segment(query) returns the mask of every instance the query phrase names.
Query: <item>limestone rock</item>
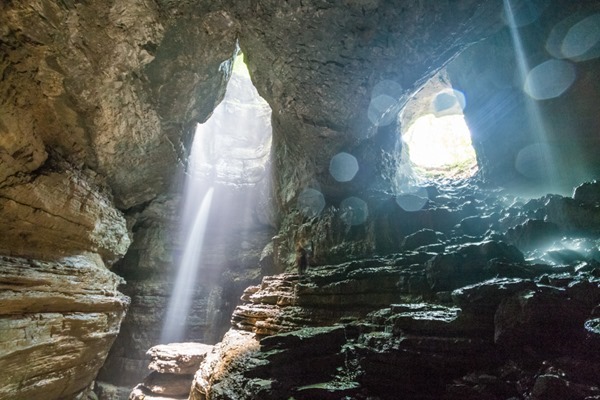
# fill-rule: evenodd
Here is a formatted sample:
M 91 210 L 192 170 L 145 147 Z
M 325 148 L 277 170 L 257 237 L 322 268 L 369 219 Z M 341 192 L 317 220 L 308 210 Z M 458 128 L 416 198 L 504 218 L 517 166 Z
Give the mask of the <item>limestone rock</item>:
M 596 180 L 595 181 L 589 182 L 584 183 L 575 188 L 572 198 L 576 200 L 592 204 L 600 202 L 600 181 Z
M 196 372 L 200 364 L 206 356 L 213 348 L 213 346 L 200 343 L 190 343 L 174 343 L 166 345 L 158 345 L 149 349 L 147 353 L 151 358 L 148 368 L 161 374 L 174 374 L 183 375 L 192 374 Z
M 184 400 L 189 399 L 187 395 L 176 396 L 162 395 L 158 394 L 154 394 L 147 389 L 142 385 L 140 384 L 133 389 L 129 395 L 128 400 Z
M 187 399 L 190 392 L 193 375 L 198 369 L 201 363 L 212 350 L 214 346 L 191 342 L 187 343 L 176 343 L 157 345 L 148 350 L 148 354 L 151 358 L 148 368 L 154 371 L 145 377 L 143 383 L 138 384 L 131 392 L 129 396 L 130 400 L 159 399 Z
M 547 215 L 547 220 L 557 225 L 562 229 L 571 232 L 576 232 L 592 234 L 597 234 L 600 230 L 600 205 L 587 203 L 581 203 L 576 200 L 568 198 L 553 197 L 547 203 L 545 207 Z
M 419 247 L 434 244 L 441 243 L 436 232 L 430 229 L 423 229 L 407 236 L 403 239 L 402 246 L 403 250 L 414 250 Z
M 485 269 L 486 264 L 493 259 L 499 259 L 511 262 L 521 262 L 524 260 L 523 255 L 516 247 L 503 242 L 487 241 L 479 243 L 473 243 L 460 246 L 455 249 L 447 249 L 445 253 L 437 255 L 428 262 L 427 267 L 427 279 L 433 289 L 439 291 L 450 290 L 480 281 L 491 277 Z
M 325 195 L 341 200 L 354 188 L 374 187 L 382 183 L 381 151 L 383 142 L 393 148 L 398 139 L 394 129 L 385 130 L 408 98 L 458 50 L 474 38 L 497 29 L 498 3 L 465 1 L 459 8 L 449 4 L 431 3 L 408 7 L 399 7 L 383 2 L 348 2 L 343 4 L 309 1 L 297 6 L 272 0 L 264 2 L 257 8 L 245 3 L 234 3 L 233 12 L 240 22 L 240 44 L 246 53 L 250 71 L 259 92 L 273 108 L 273 114 L 275 167 L 278 172 L 276 187 L 280 202 L 290 209 L 300 191 L 317 181 Z M 326 168 L 332 156 L 343 149 L 353 149 L 366 138 L 365 152 L 358 152 L 359 176 L 347 185 L 336 184 Z M 398 58 L 411 61 L 398 68 L 393 66 Z M 470 25 L 473 29 L 463 29 Z
M 70 164 L 59 160 L 54 160 L 28 182 L 0 189 L 0 212 L 4 221 L 0 230 L 0 253 L 11 255 L 47 259 L 54 259 L 87 251 L 99 253 L 107 263 L 112 263 L 124 255 L 131 243 L 123 214 L 115 208 L 110 197 L 91 171 L 82 173 L 72 168 Z
M 190 395 L 190 400 L 199 400 L 206 399 L 207 394 L 212 399 L 224 399 L 240 390 L 240 386 L 245 384 L 235 373 L 236 367 L 242 366 L 245 358 L 259 350 L 259 343 L 254 334 L 247 332 L 231 330 L 226 333 L 221 342 L 216 345 L 214 351 L 208 355 L 195 375 Z
M 3 3 L 0 21 L 2 28 L 2 53 L 8 55 L 0 61 L 3 78 L 0 88 L 2 116 L 0 150 L 0 170 L 0 186 L 38 168 L 46 158 L 45 147 L 58 151 L 79 167 L 85 165 L 106 176 L 120 207 L 127 208 L 150 200 L 168 188 L 186 152 L 184 146 L 196 123 L 205 120 L 223 95 L 229 68 L 220 64 L 232 57 L 235 47 L 235 27 L 226 13 L 213 11 L 206 3 L 195 4 L 194 14 L 183 3 L 166 11 L 156 3 L 135 0 L 115 3 L 58 3 L 47 1 L 35 2 Z
M 578 303 L 573 303 L 566 294 L 558 290 L 546 287 L 542 287 L 535 290 L 527 290 L 504 299 L 498 308 L 495 317 L 495 340 L 497 344 L 513 351 L 517 351 L 524 346 L 548 353 L 565 353 L 569 351 L 569 347 L 578 343 L 584 336 L 584 322 L 590 311 Z
M 151 393 L 164 396 L 185 396 L 189 395 L 191 383 L 193 378 L 193 374 L 185 375 L 152 372 L 144 381 L 143 386 L 148 389 Z
M 117 286 L 124 281 L 106 269 L 99 256 L 68 256 L 56 262 L 48 262 L 6 257 L 0 257 L 0 301 L 2 305 L 0 311 L 0 398 L 19 400 L 71 398 L 86 389 L 94 379 L 119 330 L 129 299 L 117 291 Z
M 508 230 L 505 236 L 508 243 L 510 243 L 523 250 L 528 249 L 532 249 L 549 245 L 552 241 L 559 239 L 561 235 L 561 231 L 557 225 L 551 222 L 541 220 L 530 219 Z
M 545 374 L 538 377 L 533 387 L 531 395 L 533 400 L 548 400 L 577 399 L 583 399 L 583 395 L 567 381 L 556 375 Z

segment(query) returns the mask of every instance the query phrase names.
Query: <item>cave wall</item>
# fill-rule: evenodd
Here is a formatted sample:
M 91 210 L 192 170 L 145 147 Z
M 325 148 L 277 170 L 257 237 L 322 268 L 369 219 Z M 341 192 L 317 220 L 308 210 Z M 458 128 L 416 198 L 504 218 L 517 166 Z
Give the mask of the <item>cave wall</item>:
M 287 209 L 292 206 L 299 192 L 311 185 L 338 203 L 348 193 L 366 187 L 381 185 L 381 173 L 377 165 L 369 166 L 369 157 L 380 157 L 381 141 L 392 150 L 398 139 L 395 130 L 385 130 L 410 95 L 457 53 L 473 41 L 496 30 L 500 23 L 500 6 L 494 2 L 476 1 L 395 4 L 379 1 L 346 1 L 342 2 L 310 1 L 299 4 L 274 1 L 235 3 L 234 14 L 240 21 L 240 45 L 247 55 L 247 62 L 256 87 L 273 109 L 275 184 L 279 202 Z M 328 168 L 331 157 L 341 151 L 360 153 L 359 148 L 371 145 L 372 149 L 358 162 L 362 172 L 360 178 L 344 184 L 337 183 L 329 174 Z
M 117 335 L 130 299 L 116 289 L 126 283 L 109 269 L 126 254 L 132 241 L 138 241 L 132 230 L 136 215 L 163 193 L 179 189 L 178 180 L 187 152 L 186 147 L 196 122 L 205 121 L 222 97 L 231 67 L 227 62 L 235 52 L 235 37 L 228 16 L 212 10 L 209 4 L 159 2 L 130 0 L 96 3 L 42 1 L 0 3 L 0 190 L 0 252 L 3 256 L 0 268 L 3 308 L 0 312 L 1 341 L 0 364 L 2 371 L 0 398 L 20 399 L 43 398 L 72 398 L 88 390 Z M 189 14 L 191 5 L 199 12 Z
M 463 91 L 466 97 L 465 118 L 470 129 L 482 175 L 488 181 L 522 190 L 531 190 L 535 193 L 552 192 L 569 193 L 582 181 L 596 178 L 600 170 L 597 153 L 600 143 L 600 120 L 596 111 L 600 93 L 597 73 L 600 63 L 598 57 L 574 57 L 570 59 L 560 53 L 560 47 L 569 29 L 583 19 L 600 11 L 597 2 L 553 2 L 551 6 L 544 2 L 539 2 L 539 14 L 535 20 L 520 26 L 517 31 L 523 47 L 526 65 L 531 69 L 549 60 L 561 60 L 570 65 L 575 73 L 575 80 L 560 96 L 536 101 L 525 92 L 523 78 L 519 72 L 519 60 L 515 54 L 514 40 L 508 28 L 466 50 L 448 65 L 447 71 L 454 88 Z M 559 78 L 548 77 L 543 81 L 550 86 Z M 547 157 L 546 164 L 538 160 L 543 156 Z M 597 52 L 598 44 L 587 53 Z
M 317 250 L 320 263 L 399 248 L 401 238 L 417 227 L 448 229 L 465 215 L 462 209 L 448 215 L 434 209 L 409 218 L 390 198 L 365 226 L 351 227 L 336 210 L 349 193 L 362 193 L 367 204 L 382 204 L 380 194 L 366 195 L 369 191 L 389 189 L 394 162 L 382 157 L 382 151 L 398 150 L 397 122 L 394 117 L 409 97 L 461 50 L 501 28 L 501 5 L 493 1 L 427 2 L 394 5 L 376 0 L 310 1 L 297 4 L 272 0 L 241 2 L 118 0 L 101 3 L 36 1 L 0 3 L 0 103 L 0 216 L 5 223 L 0 229 L 0 253 L 7 256 L 1 281 L 10 296 L 25 286 L 33 306 L 13 307 L 1 316 L 6 339 L 0 358 L 0 367 L 7 371 L 9 385 L 1 388 L 13 398 L 34 398 L 46 390 L 50 398 L 71 398 L 91 384 L 114 339 L 129 301 L 116 289 L 121 282 L 109 267 L 129 281 L 122 291 L 132 298 L 128 315 L 101 377 L 118 385 L 137 380 L 144 351 L 157 339 L 164 306 L 171 289 L 174 259 L 182 246 L 175 232 L 181 205 L 181 177 L 195 123 L 206 121 L 224 95 L 237 39 L 246 56 L 254 84 L 273 109 L 273 187 L 262 187 L 260 195 L 274 193 L 279 217 L 258 221 L 256 231 L 231 228 L 236 234 L 213 234 L 208 244 L 208 270 L 198 286 L 190 338 L 216 342 L 234 304 L 226 303 L 262 273 L 292 265 L 297 240 L 315 238 Z M 88 344 L 93 339 L 93 353 L 78 353 L 65 365 L 66 371 L 39 382 L 13 366 L 16 359 L 41 355 L 60 361 L 64 343 Z M 355 181 L 338 183 L 328 173 L 330 158 L 341 150 L 355 154 L 361 167 Z M 299 194 L 308 187 L 322 191 L 328 208 L 322 219 L 313 219 L 296 211 Z M 43 342 L 36 341 L 22 326 L 42 328 L 49 325 L 73 326 Z M 89 260 L 82 280 L 90 292 L 80 292 L 76 283 L 56 278 L 77 276 L 72 258 Z M 66 292 L 60 303 L 35 295 L 40 282 L 44 282 L 44 295 L 53 299 Z M 270 246 L 262 250 L 276 224 L 282 228 Z M 40 376 L 56 373 L 33 363 Z M 32 277 L 22 286 L 15 275 Z M 223 189 L 227 196 L 238 197 L 236 190 Z M 484 147 L 478 148 L 481 158 L 487 157 Z M 64 321 L 77 317 L 82 325 Z M 101 341 L 94 334 L 105 332 Z

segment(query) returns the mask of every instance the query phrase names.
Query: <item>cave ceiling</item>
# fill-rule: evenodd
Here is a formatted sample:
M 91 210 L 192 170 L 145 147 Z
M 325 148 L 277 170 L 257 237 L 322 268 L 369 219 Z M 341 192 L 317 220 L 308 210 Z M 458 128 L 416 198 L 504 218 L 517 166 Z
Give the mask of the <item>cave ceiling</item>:
M 90 169 L 106 180 L 121 210 L 146 202 L 172 187 L 172 182 L 185 157 L 194 123 L 205 121 L 222 98 L 229 74 L 228 63 L 235 51 L 237 39 L 245 53 L 254 84 L 274 110 L 275 150 L 293 164 L 306 167 L 308 173 L 294 179 L 279 158 L 281 181 L 291 181 L 289 198 L 301 185 L 316 179 L 328 180 L 323 171 L 331 156 L 341 149 L 350 149 L 376 133 L 379 115 L 390 103 L 372 103 L 373 98 L 383 94 L 394 98 L 396 108 L 460 49 L 499 28 L 501 11 L 497 2 L 482 1 L 395 3 L 379 1 L 227 2 L 156 2 L 145 0 L 129 0 L 98 3 L 67 1 L 4 2 L 1 6 L 1 89 L 0 187 L 25 182 L 44 165 L 50 154 L 67 160 L 80 169 Z

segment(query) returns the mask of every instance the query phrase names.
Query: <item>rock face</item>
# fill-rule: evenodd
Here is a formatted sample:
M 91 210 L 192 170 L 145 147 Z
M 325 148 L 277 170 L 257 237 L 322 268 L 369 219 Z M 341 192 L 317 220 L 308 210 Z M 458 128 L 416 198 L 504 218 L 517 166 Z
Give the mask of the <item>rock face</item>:
M 39 258 L 59 258 L 63 256 L 89 251 L 99 253 L 105 261 L 111 263 L 123 256 L 129 247 L 130 241 L 125 219 L 122 213 L 114 208 L 111 197 L 92 171 L 78 171 L 65 161 L 53 160 L 36 172 L 36 176 L 28 182 L 17 185 L 0 188 L 0 208 L 3 218 L 3 224 L 0 230 L 2 237 L 0 244 L 0 252 L 10 255 Z
M 458 312 L 448 303 L 451 289 L 475 281 L 462 279 L 459 262 L 449 262 L 462 244 L 482 250 L 505 240 L 527 252 L 528 265 L 515 252 L 498 250 L 502 258 L 481 257 L 472 265 L 480 278 L 527 279 L 531 284 L 565 289 L 568 301 L 586 297 L 554 272 L 593 278 L 599 251 L 593 249 L 599 215 L 592 195 L 581 189 L 574 199 L 549 197 L 526 206 L 473 195 L 468 201 L 461 190 L 396 195 L 409 178 L 396 172 L 401 148 L 397 116 L 410 96 L 469 44 L 478 42 L 447 75 L 470 99 L 465 113 L 471 127 L 483 176 L 493 185 L 522 174 L 529 179 L 529 156 L 546 147 L 520 128 L 528 126 L 521 87 L 509 78 L 498 86 L 478 74 L 505 77 L 516 69 L 509 36 L 503 24 L 501 2 L 485 0 L 399 4 L 374 0 L 280 2 L 125 0 L 94 2 L 34 0 L 0 2 L 0 255 L 13 256 L 5 281 L 11 314 L 2 320 L 9 343 L 0 357 L 2 397 L 67 399 L 84 396 L 116 333 L 126 303 L 106 265 L 130 281 L 123 291 L 134 300 L 101 378 L 123 385 L 142 370 L 144 351 L 156 343 L 182 242 L 177 235 L 182 175 L 195 125 L 208 119 L 223 98 L 237 44 L 245 51 L 254 84 L 273 109 L 272 184 L 255 191 L 239 185 L 222 189 L 232 208 L 213 216 L 202 284 L 197 285 L 188 335 L 206 342 L 216 342 L 228 326 L 228 319 L 243 288 L 260 282 L 261 273 L 293 268 L 298 241 L 310 244 L 312 265 L 329 265 L 301 280 L 284 274 L 246 292 L 247 302 L 235 311 L 236 334 L 245 345 L 230 344 L 232 369 L 244 371 L 235 354 L 256 353 L 257 366 L 275 362 L 291 343 L 321 362 L 333 385 L 324 385 L 308 363 L 298 371 L 282 368 L 276 380 L 298 383 L 272 386 L 263 370 L 251 379 L 250 392 L 272 395 L 293 391 L 298 396 L 360 397 L 362 389 L 384 398 L 388 390 L 410 390 L 408 375 L 395 387 L 381 368 L 391 360 L 379 354 L 391 345 L 393 365 L 415 358 L 424 372 L 442 373 L 440 364 L 429 370 L 424 360 L 439 360 L 449 342 L 472 343 L 470 331 L 437 340 L 428 331 L 411 345 L 433 344 L 424 351 L 414 350 L 393 325 L 396 319 L 417 323 L 419 314 L 432 314 L 436 326 L 454 325 Z M 597 60 L 576 60 L 576 80 L 565 96 L 540 105 L 554 128 L 548 146 L 563 162 L 555 167 L 568 185 L 597 171 Z M 566 396 L 596 396 L 575 368 L 554 361 L 536 377 L 534 395 L 540 399 L 555 388 Z M 502 321 L 503 339 L 520 343 L 526 318 L 540 310 L 521 293 L 503 305 L 508 311 L 521 309 L 521 321 Z M 544 35 L 565 15 L 598 13 L 598 3 L 558 1 L 540 16 Z M 497 383 L 508 368 L 461 381 L 446 393 L 462 399 Z M 552 234 L 544 237 L 530 220 L 542 221 L 558 234 L 571 234 L 575 249 L 559 241 L 560 249 L 520 248 L 526 243 L 556 239 Z M 350 152 L 359 169 L 351 181 L 337 181 L 329 171 L 333 155 Z M 204 390 L 236 398 L 247 380 L 232 381 L 223 368 L 222 386 L 210 375 Z M 436 287 L 435 269 L 423 267 L 438 252 L 453 283 Z M 368 366 L 366 375 L 336 376 L 341 359 Z M 34 376 L 15 364 L 25 348 L 37 350 Z M 533 66 L 546 46 L 530 43 L 538 28 L 522 28 Z M 27 329 L 43 326 L 41 315 L 53 324 L 42 345 Z M 259 210 L 266 203 L 241 194 L 276 199 L 276 216 Z M 509 108 L 485 102 L 507 87 Z M 465 371 L 454 348 L 448 351 L 455 373 Z M 267 359 L 260 354 L 256 334 L 284 338 L 263 342 Z M 107 383 L 97 390 L 114 399 L 123 392 Z M 596 315 L 586 320 L 590 345 L 594 344 Z M 417 310 L 401 304 L 418 299 L 432 302 Z M 449 375 L 429 386 L 435 399 Z M 578 160 L 581 168 L 561 169 L 565 160 Z M 380 309 L 383 316 L 377 324 L 365 316 Z M 531 370 L 512 374 L 532 381 Z M 535 146 L 523 155 L 518 169 L 519 152 L 528 145 Z M 319 342 L 328 343 L 322 355 L 314 347 Z M 490 43 L 481 40 L 503 29 Z M 244 203 L 253 203 L 253 212 L 245 213 Z M 291 331 L 306 326 L 310 329 L 301 335 Z M 571 121 L 579 121 L 584 128 L 576 131 Z M 577 136 L 577 145 L 562 140 Z M 362 320 L 350 326 L 345 318 Z M 403 256 L 378 257 L 404 251 Z M 340 307 L 327 307 L 333 298 Z
M 266 278 L 261 289 L 250 296 L 247 304 L 239 307 L 234 315 L 234 327 L 201 366 L 195 378 L 190 399 L 240 399 L 251 398 L 278 399 L 292 397 L 298 399 L 377 398 L 394 400 L 399 392 L 409 399 L 439 398 L 453 399 L 470 392 L 469 398 L 487 398 L 491 396 L 522 396 L 526 391 L 542 389 L 523 383 L 535 374 L 536 365 L 579 364 L 592 369 L 599 366 L 597 356 L 586 351 L 584 322 L 592 310 L 564 292 L 560 287 L 591 279 L 585 275 L 567 279 L 551 289 L 532 280 L 492 280 L 481 285 L 463 289 L 455 296 L 457 305 L 434 303 L 392 303 L 378 310 L 376 294 L 372 312 L 365 316 L 368 305 L 363 304 L 360 310 L 335 303 L 341 285 L 358 286 L 356 279 L 344 276 L 342 267 L 335 283 L 321 284 L 321 270 L 314 270 L 302 279 L 319 287 L 323 302 L 303 300 L 304 294 L 298 291 L 293 298 L 281 292 L 281 280 L 294 282 L 291 276 Z M 597 393 L 594 380 L 575 373 L 572 377 L 559 383 L 569 387 L 568 379 L 576 379 L 582 394 Z M 548 319 L 548 303 L 535 300 L 549 291 L 555 291 L 554 302 L 563 305 Z M 522 316 L 509 310 L 512 298 L 530 298 Z M 259 293 L 267 304 L 270 298 L 280 300 L 269 310 L 257 302 Z M 489 379 L 488 385 L 470 388 L 470 379 Z M 513 378 L 502 377 L 499 371 L 510 366 L 515 369 Z M 369 274 L 386 276 L 386 268 L 372 266 Z M 595 290 L 600 291 L 600 282 L 592 277 Z M 522 363 L 523 351 L 527 351 L 529 359 Z M 343 316 L 335 311 L 337 307 L 346 311 Z M 264 328 L 275 319 L 280 325 L 269 324 L 270 330 Z M 399 287 L 396 295 L 401 296 L 404 291 Z M 356 298 L 361 299 L 361 291 L 357 290 Z M 316 311 L 313 303 L 322 303 Z M 317 317 L 325 313 L 330 319 Z
M 35 261 L 20 258 L 0 257 L 0 300 L 2 304 L 0 312 L 0 399 L 71 398 L 87 389 L 95 377 L 117 334 L 130 299 L 117 291 L 117 286 L 123 282 L 121 278 L 107 270 L 99 257 L 90 255 L 66 257 L 56 262 Z
M 594 373 L 600 366 L 600 360 L 593 350 L 597 348 L 597 309 L 600 299 L 600 284 L 595 253 L 581 249 L 583 261 L 570 261 L 541 264 L 540 248 L 524 247 L 520 250 L 499 240 L 504 235 L 491 231 L 479 239 L 462 234 L 461 223 L 446 235 L 418 233 L 442 248 L 438 254 L 421 249 L 331 265 L 313 265 L 302 275 L 288 273 L 264 277 L 261 284 L 247 288 L 232 316 L 232 328 L 202 364 L 195 377 L 190 398 L 195 400 L 260 398 L 331 399 L 396 399 L 399 393 L 408 399 L 495 399 L 558 396 L 583 400 L 599 394 Z M 528 217 L 553 212 L 548 199 L 531 200 L 527 205 L 512 200 L 512 206 L 498 212 L 503 215 L 514 214 L 512 219 L 501 224 L 509 230 Z M 482 192 L 470 196 L 487 215 L 508 198 Z M 555 226 L 563 234 L 546 252 L 553 253 L 564 243 L 575 241 L 580 231 Z
M 399 7 L 379 1 L 352 1 L 343 3 L 310 1 L 297 5 L 268 0 L 257 7 L 244 3 L 235 2 L 234 14 L 240 21 L 240 44 L 247 56 L 249 68 L 257 89 L 273 108 L 274 150 L 274 166 L 278 172 L 275 183 L 279 201 L 290 207 L 302 190 L 310 187 L 321 191 L 337 203 L 357 189 L 381 186 L 385 167 L 382 162 L 381 150 L 393 150 L 398 142 L 395 117 L 408 98 L 451 57 L 472 41 L 498 28 L 500 10 L 496 2 L 464 1 L 459 4 L 435 3 Z M 333 156 L 341 150 L 351 153 L 358 159 L 359 171 L 357 178 L 346 184 L 337 183 L 329 174 L 327 168 Z
M 56 149 L 77 166 L 86 165 L 106 176 L 120 206 L 126 208 L 149 200 L 168 188 L 178 165 L 178 158 L 184 155 L 184 134 L 193 128 L 193 122 L 206 119 L 222 95 L 228 70 L 219 65 L 233 55 L 234 43 L 233 23 L 222 13 L 211 14 L 209 9 L 197 10 L 197 14 L 174 17 L 180 10 L 142 1 L 120 1 L 102 5 L 64 4 L 43 1 L 35 4 L 11 3 L 2 5 L 2 50 L 7 56 L 2 59 L 3 80 L 2 85 L 2 152 L 4 159 L 0 181 L 4 183 L 9 176 L 14 180 L 21 173 L 29 173 L 41 166 L 46 157 L 45 146 Z M 153 163 L 143 162 L 152 157 Z
M 27 258 L 1 278 L 12 308 L 2 311 L 3 337 L 9 339 L 0 356 L 0 366 L 5 374 L 0 383 L 0 398 L 22 398 L 69 399 L 79 395 L 91 385 L 116 336 L 125 311 L 126 298 L 115 290 L 119 279 L 107 270 L 128 252 L 135 216 L 156 197 L 173 188 L 188 151 L 186 147 L 197 122 L 203 122 L 222 98 L 231 67 L 229 62 L 235 51 L 235 27 L 228 15 L 205 4 L 170 4 L 162 2 L 128 0 L 94 4 L 43 1 L 25 2 L 3 2 L 0 6 L 0 208 L 0 254 Z M 29 371 L 20 366 L 24 356 L 27 360 Z M 19 275 L 29 279 L 24 284 Z

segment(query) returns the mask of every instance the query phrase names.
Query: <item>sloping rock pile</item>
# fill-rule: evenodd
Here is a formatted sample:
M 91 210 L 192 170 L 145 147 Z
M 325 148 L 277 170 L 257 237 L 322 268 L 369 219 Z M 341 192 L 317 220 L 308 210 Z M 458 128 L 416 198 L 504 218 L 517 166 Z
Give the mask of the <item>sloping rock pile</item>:
M 590 400 L 599 398 L 600 354 L 600 266 L 597 250 L 598 239 L 586 222 L 597 217 L 596 204 L 554 195 L 529 201 L 478 192 L 468 200 L 486 217 L 478 220 L 486 229 L 460 221 L 449 235 L 421 230 L 404 238 L 402 253 L 310 268 L 303 276 L 290 273 L 265 277 L 260 285 L 247 288 L 231 319 L 233 327 L 196 374 L 190 400 L 261 399 L 444 399 L 448 400 L 467 399 L 561 399 Z M 553 218 L 553 204 L 576 205 L 578 210 Z M 550 236 L 539 226 L 553 226 Z M 516 227 L 525 233 L 515 240 Z M 580 213 L 591 213 L 588 218 L 579 218 Z

